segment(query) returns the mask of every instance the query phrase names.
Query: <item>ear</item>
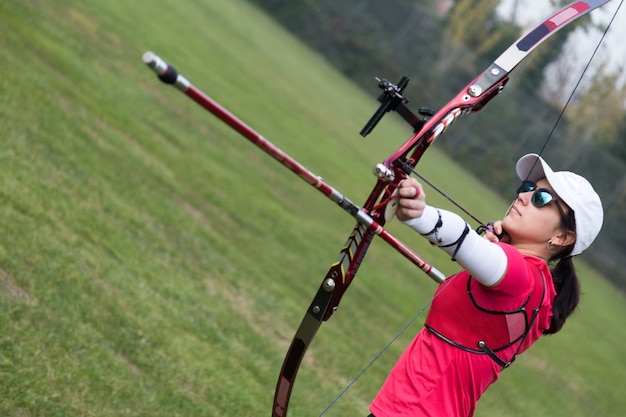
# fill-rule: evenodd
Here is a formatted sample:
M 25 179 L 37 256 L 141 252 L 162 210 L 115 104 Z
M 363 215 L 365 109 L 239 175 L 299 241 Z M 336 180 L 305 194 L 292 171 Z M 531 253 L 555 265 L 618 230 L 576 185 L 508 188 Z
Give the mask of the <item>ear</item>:
M 560 233 L 553 236 L 550 241 L 551 241 L 553 245 L 563 247 L 568 246 L 574 244 L 576 240 L 576 236 L 575 232 L 569 231 L 561 231 Z

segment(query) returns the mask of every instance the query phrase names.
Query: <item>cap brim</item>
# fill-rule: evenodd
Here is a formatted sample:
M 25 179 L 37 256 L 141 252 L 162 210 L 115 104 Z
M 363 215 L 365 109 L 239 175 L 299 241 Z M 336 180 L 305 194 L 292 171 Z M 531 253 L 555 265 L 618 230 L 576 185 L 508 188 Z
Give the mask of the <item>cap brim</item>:
M 562 194 L 558 191 L 567 190 L 567 185 L 563 183 L 563 179 L 553 171 L 551 167 L 537 154 L 528 154 L 519 159 L 516 165 L 517 176 L 523 181 L 529 181 L 536 182 L 544 178 L 545 178 L 559 198 L 560 197 L 569 207 L 572 207 L 572 202 L 566 192 Z
M 554 172 L 548 164 L 538 155 L 533 153 L 534 154 L 527 154 L 519 159 L 516 165 L 516 172 L 521 181 L 529 181 L 536 182 L 543 178 L 547 178 L 550 183 L 550 178 Z

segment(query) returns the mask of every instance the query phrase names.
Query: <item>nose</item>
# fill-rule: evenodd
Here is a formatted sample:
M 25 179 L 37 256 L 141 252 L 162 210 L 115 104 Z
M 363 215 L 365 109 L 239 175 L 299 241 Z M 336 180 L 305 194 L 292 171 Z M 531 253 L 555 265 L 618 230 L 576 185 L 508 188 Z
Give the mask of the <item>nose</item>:
M 529 199 L 529 195 L 533 194 L 530 191 L 528 192 L 519 193 L 516 198 L 516 201 L 519 201 L 522 205 L 526 205 L 528 203 Z
M 511 207 L 516 206 L 523 207 L 527 207 L 528 203 L 530 200 L 527 195 L 529 193 L 519 193 L 511 205 Z

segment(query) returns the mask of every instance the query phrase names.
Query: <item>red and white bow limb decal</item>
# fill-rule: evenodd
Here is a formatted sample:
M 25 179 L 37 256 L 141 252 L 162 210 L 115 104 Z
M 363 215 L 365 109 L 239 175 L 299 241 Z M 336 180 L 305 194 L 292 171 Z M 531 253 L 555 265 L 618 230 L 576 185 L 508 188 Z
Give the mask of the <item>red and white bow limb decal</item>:
M 357 224 L 325 276 L 302 321 L 293 339 L 280 372 L 274 398 L 272 417 L 286 417 L 288 403 L 299 367 L 306 351 L 322 322 L 329 319 L 338 306 L 343 295 L 352 281 L 375 235 L 379 236 L 437 282 L 444 282 L 445 276 L 382 227 L 395 211 L 390 206 L 391 197 L 401 181 L 406 178 L 428 148 L 459 116 L 478 111 L 503 89 L 509 78 L 510 72 L 535 48 L 548 37 L 566 25 L 611 0 L 590 0 L 573 2 L 552 15 L 513 44 L 486 69 L 429 119 L 413 125 L 415 133 L 396 151 L 375 168 L 376 184 L 362 207 L 357 206 L 339 192 L 274 145 L 235 116 L 194 86 L 173 67 L 151 52 L 146 52 L 143 56 L 144 63 L 153 70 L 164 83 L 171 84 L 318 190 L 342 208 L 357 220 Z M 375 115 L 376 120 L 367 124 L 373 126 L 386 110 L 382 106 Z M 407 109 L 402 103 L 397 111 L 406 118 Z M 414 115 L 410 114 L 411 120 L 415 120 Z

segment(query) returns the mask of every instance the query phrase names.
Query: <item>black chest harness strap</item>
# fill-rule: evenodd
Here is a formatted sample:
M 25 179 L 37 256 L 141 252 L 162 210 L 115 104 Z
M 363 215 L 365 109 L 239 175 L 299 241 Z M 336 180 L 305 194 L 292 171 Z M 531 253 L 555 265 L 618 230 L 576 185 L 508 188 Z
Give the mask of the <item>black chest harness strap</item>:
M 497 311 L 486 309 L 478 305 L 471 292 L 470 285 L 472 278 L 468 277 L 467 292 L 474 306 L 481 311 L 490 314 L 507 315 L 523 313 L 525 318 L 524 323 L 524 332 L 509 343 L 503 346 L 493 349 L 483 340 L 479 339 L 476 348 L 471 348 L 460 343 L 456 342 L 445 336 L 427 324 L 425 326 L 434 334 L 446 342 L 454 346 L 469 352 L 479 354 L 485 354 L 504 369 L 508 368 L 515 360 L 519 353 L 523 344 L 538 316 L 545 297 L 546 285 L 546 280 L 542 271 L 537 267 L 541 276 L 542 284 L 542 289 L 540 301 L 532 311 L 530 319 L 528 317 L 526 307 L 530 301 L 533 294 L 531 293 L 523 305 L 518 309 L 511 311 Z M 519 341 L 517 349 L 510 361 L 503 361 L 496 353 L 512 346 Z
M 489 347 L 485 341 L 481 340 L 477 344 L 480 349 L 499 365 L 506 369 L 514 362 L 519 353 L 524 341 L 528 335 L 539 313 L 545 297 L 546 285 L 546 281 L 543 272 L 537 267 L 542 279 L 542 289 L 541 298 L 538 305 L 534 308 L 530 320 L 527 320 L 524 332 L 521 336 L 513 341 L 509 345 L 497 350 L 502 350 L 512 346 L 515 342 L 519 340 L 519 344 L 513 356 L 510 361 L 506 362 L 496 355 L 496 353 Z M 475 306 L 480 309 L 483 310 L 475 301 L 469 290 L 469 281 L 468 283 L 468 292 Z M 525 312 L 526 305 L 530 300 L 532 293 L 526 302 L 518 311 Z

